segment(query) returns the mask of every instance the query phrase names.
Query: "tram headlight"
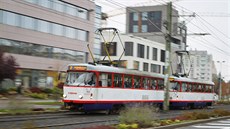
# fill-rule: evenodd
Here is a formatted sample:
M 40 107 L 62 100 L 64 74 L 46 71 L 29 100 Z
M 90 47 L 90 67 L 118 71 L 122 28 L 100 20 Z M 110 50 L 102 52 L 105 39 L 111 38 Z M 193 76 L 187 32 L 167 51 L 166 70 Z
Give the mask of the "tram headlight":
M 66 98 L 68 96 L 65 94 L 63 94 L 63 98 Z
M 84 97 L 81 95 L 79 95 L 79 99 L 82 99 Z

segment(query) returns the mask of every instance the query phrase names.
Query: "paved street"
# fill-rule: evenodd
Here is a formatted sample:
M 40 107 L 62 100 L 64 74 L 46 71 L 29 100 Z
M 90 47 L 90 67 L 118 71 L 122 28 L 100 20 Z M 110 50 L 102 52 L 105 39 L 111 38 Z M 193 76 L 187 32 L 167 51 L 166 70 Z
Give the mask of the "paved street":
M 180 129 L 230 129 L 230 119 L 224 119 L 226 120 L 221 120 L 210 122 L 198 124 L 185 127 L 177 128 Z

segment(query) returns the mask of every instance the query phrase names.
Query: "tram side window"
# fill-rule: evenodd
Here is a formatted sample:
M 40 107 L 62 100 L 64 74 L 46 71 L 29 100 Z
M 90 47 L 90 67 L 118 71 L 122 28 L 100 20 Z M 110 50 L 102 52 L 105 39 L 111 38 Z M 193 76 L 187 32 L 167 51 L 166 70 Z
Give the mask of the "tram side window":
M 134 76 L 134 88 L 140 88 L 141 87 L 140 83 L 141 79 L 142 78 L 138 76 Z
M 157 89 L 157 80 L 155 79 L 151 79 L 150 82 L 150 89 L 155 89 L 153 90 Z
M 164 88 L 164 80 L 158 80 L 158 90 L 163 90 Z
M 122 87 L 122 75 L 120 74 L 114 74 L 114 87 Z
M 197 92 L 202 92 L 202 85 L 199 84 L 197 90 Z
M 179 89 L 180 87 L 178 82 L 170 82 L 169 89 L 171 91 L 179 91 Z
M 128 75 L 124 75 L 124 88 L 132 88 L 132 76 Z
M 143 81 L 143 88 L 145 89 L 149 89 L 149 78 L 145 78 L 147 77 L 143 78 L 142 83 Z
M 202 87 L 201 92 L 206 92 L 206 86 L 205 85 L 201 85 L 201 89 Z
M 194 92 L 198 92 L 198 85 L 196 84 L 192 84 L 192 91 Z
M 206 92 L 211 93 L 212 91 L 212 86 L 210 85 L 206 85 Z
M 106 87 L 111 87 L 112 85 L 111 80 L 112 82 L 112 75 L 110 74 L 105 73 L 101 73 L 99 79 L 99 86 Z
M 182 84 L 182 88 L 181 91 L 183 92 L 187 92 L 187 85 L 184 81 Z
M 192 84 L 188 83 L 187 86 L 187 92 L 191 92 L 192 90 Z
M 205 85 L 205 92 L 209 92 L 209 85 Z

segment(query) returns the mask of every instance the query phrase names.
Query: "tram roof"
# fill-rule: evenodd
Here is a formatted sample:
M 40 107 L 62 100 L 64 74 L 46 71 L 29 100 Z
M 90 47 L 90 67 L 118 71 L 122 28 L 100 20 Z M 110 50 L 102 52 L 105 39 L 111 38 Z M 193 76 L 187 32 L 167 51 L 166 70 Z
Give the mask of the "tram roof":
M 129 74 L 143 76 L 149 76 L 153 77 L 160 78 L 164 79 L 165 75 L 161 74 L 148 72 L 135 70 L 120 68 L 119 67 L 107 66 L 99 64 L 95 65 L 89 64 L 71 64 L 67 66 L 80 66 L 87 67 L 87 70 L 97 71 L 104 72 L 108 72 L 124 74 Z M 207 84 L 214 85 L 214 83 L 209 81 L 205 81 L 192 79 L 184 77 L 182 77 L 170 76 L 170 78 L 175 80 L 176 81 L 191 82 L 196 83 Z
M 189 78 L 183 77 L 170 76 L 170 78 L 175 80 L 176 81 L 190 82 L 195 83 L 207 84 L 214 85 L 214 82 L 209 81 L 197 80 Z
M 87 70 L 94 70 L 102 72 L 110 72 L 114 73 L 129 74 L 137 75 L 142 76 L 149 76 L 153 77 L 162 78 L 163 80 L 164 76 L 163 74 L 153 73 L 142 71 L 128 69 L 116 67 L 110 66 L 101 65 L 99 64 L 100 65 L 84 64 L 71 64 L 68 66 L 86 66 L 87 68 Z

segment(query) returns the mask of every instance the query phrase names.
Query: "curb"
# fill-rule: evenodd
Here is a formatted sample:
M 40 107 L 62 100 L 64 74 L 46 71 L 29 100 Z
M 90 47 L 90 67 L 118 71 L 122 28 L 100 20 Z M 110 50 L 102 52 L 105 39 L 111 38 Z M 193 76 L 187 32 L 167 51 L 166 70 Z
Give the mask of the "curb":
M 148 129 L 170 129 L 168 128 L 173 129 L 174 129 L 178 128 L 192 125 L 197 124 L 209 122 L 215 121 L 219 120 L 226 119 L 230 118 L 230 116 L 225 116 L 223 117 L 214 118 L 206 119 L 198 120 L 190 122 L 181 123 L 169 125 L 157 127 L 145 128 Z

